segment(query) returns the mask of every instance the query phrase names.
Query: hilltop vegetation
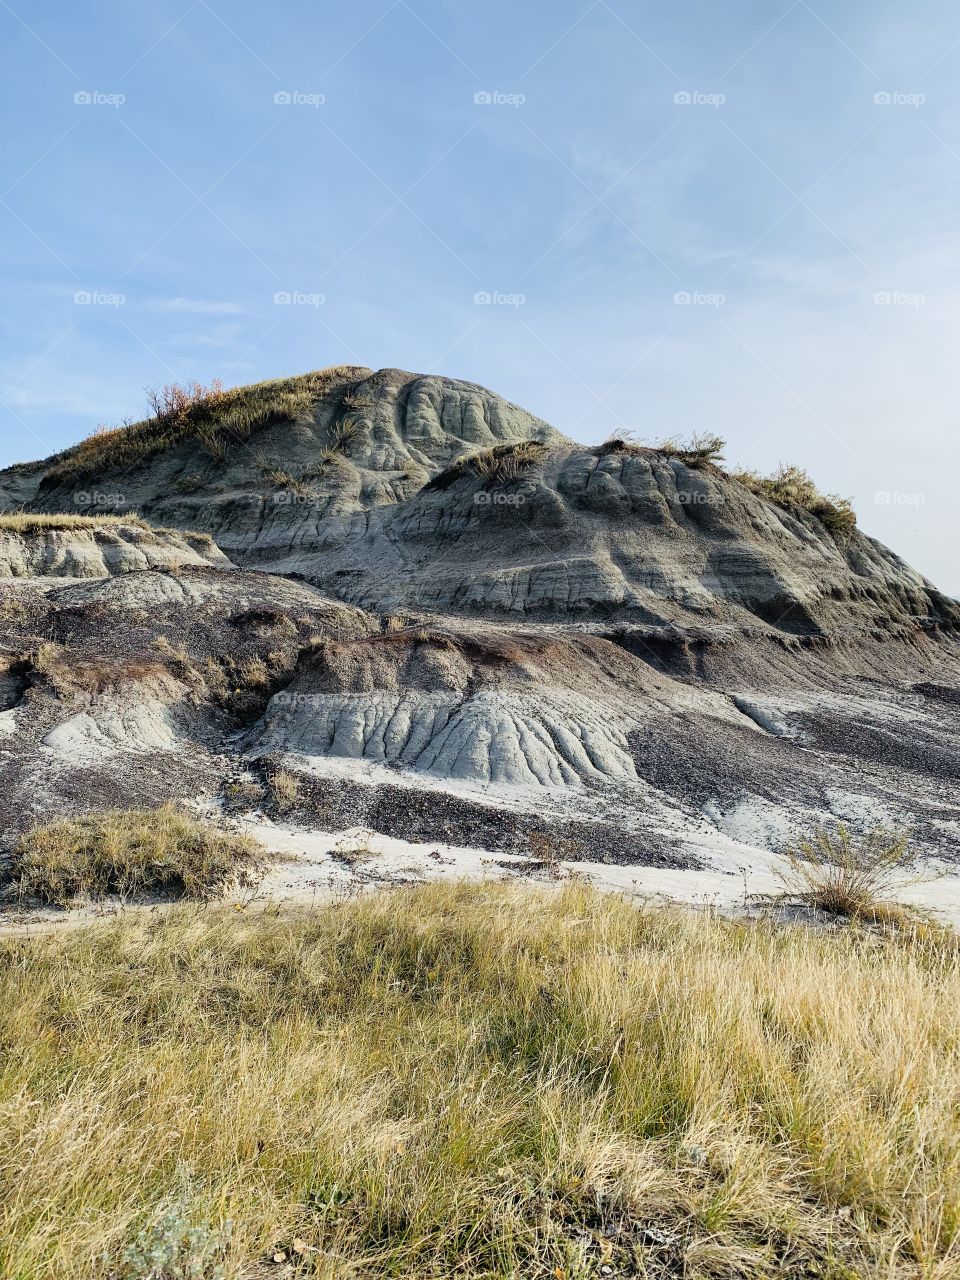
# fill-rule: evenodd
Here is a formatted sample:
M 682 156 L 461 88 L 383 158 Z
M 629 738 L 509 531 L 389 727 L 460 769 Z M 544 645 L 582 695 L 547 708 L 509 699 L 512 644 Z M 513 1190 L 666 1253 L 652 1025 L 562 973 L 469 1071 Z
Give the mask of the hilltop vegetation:
M 14 513 L 16 514 L 0 514 L 0 532 L 7 530 L 17 533 L 24 534 L 45 531 L 73 531 L 94 530 L 105 527 L 130 526 L 141 528 L 148 528 L 147 523 L 137 516 L 86 515 Z
M 206 386 L 198 382 L 169 384 L 148 393 L 152 415 L 144 420 L 115 427 L 100 427 L 83 442 L 48 459 L 48 483 L 71 483 L 143 462 L 187 439 L 196 439 L 213 460 L 224 461 L 239 441 L 243 441 L 273 423 L 310 417 L 318 401 L 339 382 L 368 371 L 348 366 L 334 366 L 307 374 L 224 390 L 218 379 Z

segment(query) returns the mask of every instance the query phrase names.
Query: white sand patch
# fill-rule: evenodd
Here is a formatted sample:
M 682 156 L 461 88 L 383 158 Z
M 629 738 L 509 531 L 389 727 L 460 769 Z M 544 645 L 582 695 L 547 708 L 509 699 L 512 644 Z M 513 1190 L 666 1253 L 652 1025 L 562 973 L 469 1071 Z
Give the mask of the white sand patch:
M 14 736 L 16 729 L 16 713 L 15 709 L 11 709 L 0 714 L 0 739 L 8 738 Z
M 654 898 L 714 909 L 731 914 L 742 912 L 754 895 L 772 895 L 784 890 L 779 873 L 787 868 L 786 859 L 760 849 L 729 843 L 711 870 L 684 870 L 590 862 L 561 862 L 547 872 L 523 856 L 439 843 L 414 843 L 357 828 L 337 833 L 292 828 L 259 819 L 243 823 L 244 830 L 285 860 L 272 869 L 257 890 L 253 900 L 302 905 L 348 892 L 419 880 L 493 879 L 544 884 L 579 878 L 596 887 L 639 900 Z M 931 883 L 911 884 L 906 876 L 895 898 L 933 912 L 941 919 L 960 926 L 960 877 L 953 868 Z

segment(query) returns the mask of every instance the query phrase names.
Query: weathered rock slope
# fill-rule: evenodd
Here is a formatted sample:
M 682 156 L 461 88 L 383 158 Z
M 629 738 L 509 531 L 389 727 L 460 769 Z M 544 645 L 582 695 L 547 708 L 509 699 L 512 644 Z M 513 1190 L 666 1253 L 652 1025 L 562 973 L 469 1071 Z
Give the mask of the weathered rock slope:
M 93 519 L 72 518 L 59 527 L 56 522 L 17 520 L 6 522 L 0 519 L 0 578 L 49 577 L 94 578 L 146 569 L 171 569 L 204 565 L 230 569 L 230 562 L 209 535 L 152 528 L 140 522 L 119 522 L 101 521 Z
M 296 418 L 269 419 L 245 437 L 228 433 L 212 446 L 208 427 L 130 463 L 85 448 L 0 474 L 0 502 L 46 512 L 74 510 L 77 485 L 100 491 L 104 511 L 137 510 L 152 522 L 209 533 L 235 563 L 276 573 L 302 575 L 329 594 L 375 611 L 403 610 L 551 620 L 618 620 L 655 628 L 771 629 L 784 634 L 848 638 L 878 630 L 890 635 L 960 623 L 959 608 L 894 554 L 856 529 L 838 535 L 807 510 L 772 503 L 714 466 L 692 465 L 683 455 L 623 444 L 588 449 L 572 444 L 547 424 L 476 385 L 438 377 L 352 368 L 323 375 Z
M 0 474 L 0 506 L 38 512 L 73 512 L 77 494 L 185 531 L 181 535 L 135 525 L 40 536 L 32 550 L 10 540 L 0 620 L 0 834 L 49 809 L 191 795 L 331 826 L 390 821 L 392 832 L 521 848 L 532 830 L 564 831 L 585 856 L 683 861 L 709 837 L 773 848 L 826 819 L 911 826 L 930 851 L 960 859 L 960 607 L 878 542 L 798 505 L 773 501 L 693 453 L 613 441 L 593 449 L 573 444 L 540 420 L 471 383 L 354 367 L 251 389 L 253 408 L 233 396 L 229 429 L 209 418 L 141 427 Z M 281 794 L 272 781 L 283 768 L 301 780 Z

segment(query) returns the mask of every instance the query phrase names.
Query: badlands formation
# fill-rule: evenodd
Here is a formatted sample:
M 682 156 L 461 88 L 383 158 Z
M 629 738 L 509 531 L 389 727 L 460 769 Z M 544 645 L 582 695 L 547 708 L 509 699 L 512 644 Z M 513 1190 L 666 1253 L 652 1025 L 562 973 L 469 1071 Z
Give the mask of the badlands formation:
M 710 447 L 645 446 L 623 439 L 585 447 L 479 386 L 435 376 L 342 367 L 168 406 L 153 420 L 97 436 L 53 458 L 0 471 L 0 632 L 0 850 L 31 822 L 64 812 L 183 799 L 254 821 L 329 833 L 360 824 L 391 838 L 477 848 L 513 857 L 723 872 L 782 851 L 796 836 L 829 821 L 908 828 L 929 859 L 947 866 L 959 859 L 960 606 L 853 524 L 843 505 L 728 474 Z

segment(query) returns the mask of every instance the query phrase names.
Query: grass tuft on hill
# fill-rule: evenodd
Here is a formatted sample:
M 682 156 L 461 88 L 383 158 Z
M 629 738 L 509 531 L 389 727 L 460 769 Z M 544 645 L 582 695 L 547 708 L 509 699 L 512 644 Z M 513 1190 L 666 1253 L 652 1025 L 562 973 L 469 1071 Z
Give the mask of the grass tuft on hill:
M 157 809 L 108 811 L 36 826 L 23 835 L 14 849 L 11 875 L 22 896 L 66 907 L 81 897 L 99 899 L 109 895 L 134 896 L 157 892 L 196 899 L 215 898 L 226 886 L 255 884 L 265 860 L 262 848 L 252 838 L 222 833 L 169 804 Z
M 904 874 L 916 866 L 906 833 L 877 828 L 863 835 L 854 834 L 845 824 L 837 823 L 833 829 L 818 828 L 813 835 L 787 850 L 788 866 L 782 877 L 788 895 L 804 904 L 829 913 L 874 922 L 911 920 L 907 908 L 891 902 L 892 895 L 904 886 Z M 917 873 L 911 882 L 926 878 Z
M 189 1276 L 458 1277 L 462 1279 L 633 1277 L 944 1280 L 960 1270 L 960 961 L 955 950 L 918 937 L 734 923 L 706 914 L 637 907 L 574 885 L 553 891 L 437 883 L 347 900 L 292 917 L 181 907 L 52 936 L 0 942 L 0 1275 L 58 1280 Z
M 173 384 L 149 392 L 152 416 L 142 421 L 111 428 L 100 428 L 79 444 L 47 460 L 49 466 L 44 486 L 75 482 L 139 464 L 188 439 L 195 439 L 213 461 L 225 461 L 239 445 L 264 428 L 278 422 L 301 420 L 311 416 L 319 400 L 338 385 L 368 371 L 350 366 L 334 366 L 311 373 L 224 390 L 216 379 L 209 387 L 199 383 Z
M 132 516 L 37 514 L 19 513 L 17 514 L 0 515 L 0 532 L 5 530 L 26 534 L 48 530 L 57 531 L 95 530 L 102 527 L 131 526 L 142 528 L 150 527 L 139 516 Z
M 820 492 L 807 472 L 796 466 L 781 465 L 770 477 L 764 477 L 752 470 L 741 470 L 731 473 L 732 477 L 752 492 L 785 508 L 806 510 L 815 516 L 835 537 L 850 533 L 857 525 L 856 515 L 849 499 L 834 495 L 825 495 Z
M 548 444 L 533 439 L 515 442 L 508 442 L 485 449 L 459 459 L 427 483 L 426 490 L 445 490 L 466 474 L 479 478 L 488 487 L 509 484 L 521 478 L 533 467 L 545 459 L 551 450 Z

